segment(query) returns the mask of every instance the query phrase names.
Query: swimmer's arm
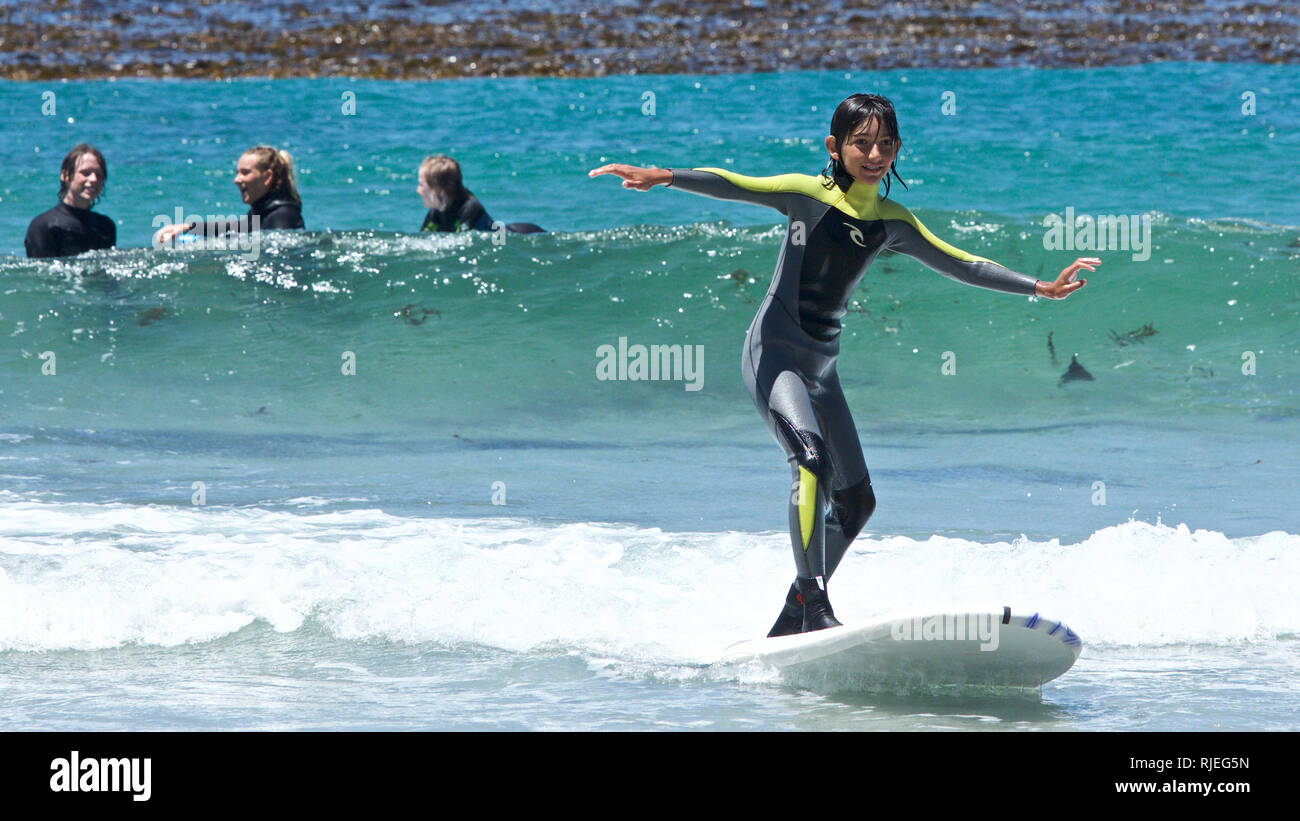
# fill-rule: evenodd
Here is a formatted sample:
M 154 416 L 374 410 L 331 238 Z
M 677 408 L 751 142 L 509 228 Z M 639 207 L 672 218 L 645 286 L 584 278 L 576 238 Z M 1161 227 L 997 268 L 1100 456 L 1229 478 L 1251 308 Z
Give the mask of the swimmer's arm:
M 195 220 L 184 223 L 176 223 L 162 227 L 154 235 L 152 242 L 154 248 L 160 248 L 168 246 L 179 236 L 186 233 L 193 233 L 200 237 L 213 238 L 224 236 L 229 233 L 239 233 L 248 231 L 248 216 L 235 219 L 223 221 L 202 222 Z
M 250 229 L 250 216 L 205 222 L 192 221 L 184 226 L 185 231 L 194 233 L 202 237 L 213 238 L 230 234 L 247 233 Z M 272 227 L 268 225 L 262 225 L 259 216 L 259 227 Z

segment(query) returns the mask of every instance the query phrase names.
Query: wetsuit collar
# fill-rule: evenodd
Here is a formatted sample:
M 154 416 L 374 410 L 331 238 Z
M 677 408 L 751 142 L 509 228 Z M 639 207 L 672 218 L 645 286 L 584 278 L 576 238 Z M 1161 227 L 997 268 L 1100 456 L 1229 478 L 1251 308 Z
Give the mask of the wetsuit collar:
M 855 182 L 844 195 L 844 201 L 853 211 L 862 216 L 868 216 L 874 214 L 879 200 L 879 191 L 878 186 Z
M 261 198 L 250 205 L 250 211 L 254 213 L 264 214 L 282 205 L 289 204 L 294 204 L 292 200 L 278 194 L 267 193 Z

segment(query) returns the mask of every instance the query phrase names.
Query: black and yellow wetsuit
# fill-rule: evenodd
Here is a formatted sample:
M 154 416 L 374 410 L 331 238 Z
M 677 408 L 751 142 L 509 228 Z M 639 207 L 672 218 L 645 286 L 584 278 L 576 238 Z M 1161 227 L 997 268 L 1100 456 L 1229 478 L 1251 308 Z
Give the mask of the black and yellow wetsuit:
M 789 511 L 790 530 L 798 577 L 787 598 L 787 608 L 772 635 L 838 624 L 826 603 L 827 622 L 799 627 L 797 615 L 810 594 L 825 600 L 825 583 L 877 504 L 857 433 L 836 373 L 841 322 L 854 289 L 878 254 L 886 250 L 909 255 L 942 275 L 964 283 L 1015 294 L 1033 295 L 1037 280 L 958 249 L 937 238 L 904 206 L 879 196 L 876 187 L 853 183 L 846 192 L 825 177 L 794 174 L 755 178 L 720 169 L 702 168 L 690 170 L 674 169 L 671 187 L 720 199 L 744 201 L 777 209 L 790 220 L 772 283 L 748 331 L 742 359 L 743 380 L 761 415 L 786 453 L 794 478 Z

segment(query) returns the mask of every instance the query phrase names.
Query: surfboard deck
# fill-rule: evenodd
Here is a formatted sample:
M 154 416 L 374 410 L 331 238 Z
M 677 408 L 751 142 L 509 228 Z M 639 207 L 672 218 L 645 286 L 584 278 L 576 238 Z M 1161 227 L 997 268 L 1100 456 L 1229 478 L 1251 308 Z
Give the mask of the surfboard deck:
M 859 692 L 994 691 L 1041 692 L 1042 685 L 1062 675 L 1072 667 L 1082 650 L 1082 640 L 1062 622 L 1033 613 L 1017 615 L 1005 606 L 999 610 L 955 610 L 924 615 L 890 614 L 860 625 L 848 625 L 805 634 L 743 641 L 726 648 L 713 666 L 757 666 L 777 669 L 783 683 L 820 692 Z

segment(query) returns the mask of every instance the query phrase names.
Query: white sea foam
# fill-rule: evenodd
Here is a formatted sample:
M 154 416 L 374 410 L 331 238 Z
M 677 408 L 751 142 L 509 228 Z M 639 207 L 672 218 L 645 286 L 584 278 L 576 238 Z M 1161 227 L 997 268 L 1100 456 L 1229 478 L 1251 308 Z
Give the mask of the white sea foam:
M 302 514 L 254 509 L 186 508 L 17 501 L 0 499 L 0 650 L 105 649 L 131 643 L 171 646 L 214 640 L 261 620 L 280 632 L 295 631 L 310 618 L 338 638 L 481 645 L 512 651 L 576 650 L 588 659 L 615 658 L 632 665 L 707 663 L 732 641 L 762 634 L 776 615 L 792 573 L 787 535 L 779 533 L 680 533 L 608 524 L 541 524 L 522 520 L 407 518 L 370 510 Z M 865 537 L 854 546 L 830 587 L 841 620 L 858 622 L 884 613 L 932 611 L 975 600 L 1064 620 L 1090 644 L 1149 645 L 1262 641 L 1300 633 L 1300 607 L 1290 586 L 1300 575 L 1300 537 L 1280 532 L 1233 540 L 1215 532 L 1131 522 L 1102 529 L 1080 544 L 1029 541 L 985 544 L 952 538 Z

